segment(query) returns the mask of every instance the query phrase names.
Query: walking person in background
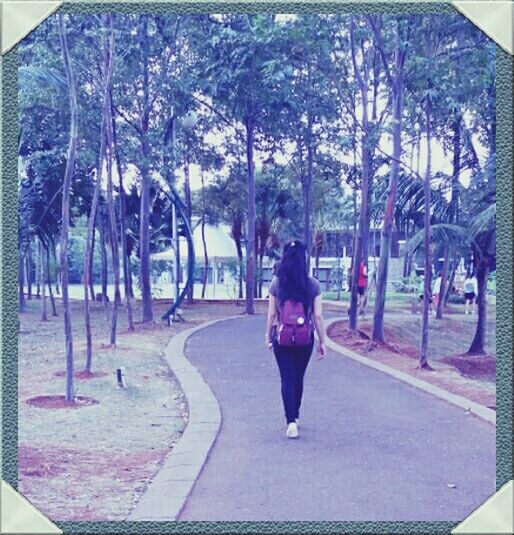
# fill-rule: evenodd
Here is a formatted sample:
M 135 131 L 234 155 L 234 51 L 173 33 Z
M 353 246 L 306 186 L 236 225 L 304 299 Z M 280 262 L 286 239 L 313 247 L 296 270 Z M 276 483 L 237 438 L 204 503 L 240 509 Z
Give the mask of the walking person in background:
M 476 305 L 476 299 L 478 292 L 478 285 L 477 281 L 476 276 L 468 271 L 467 276 L 465 280 L 463 285 L 465 301 L 465 313 L 467 316 L 470 312 L 472 315 L 475 311 Z M 471 305 L 471 311 L 469 310 Z
M 418 286 L 418 298 L 421 305 L 424 299 L 425 292 L 424 283 L 425 285 L 424 279 L 424 275 L 421 275 L 421 280 Z M 428 297 L 429 301 L 429 311 L 431 315 L 434 312 L 433 307 L 433 300 L 432 293 L 431 291 Z M 421 306 L 421 310 L 422 312 L 422 308 Z
M 365 300 L 365 296 L 367 287 L 368 279 L 368 273 L 366 264 L 362 261 L 359 266 L 358 289 L 358 302 L 357 306 L 359 313 L 363 313 L 363 307 Z
M 433 286 L 433 297 L 434 305 L 435 309 L 437 309 L 440 297 L 441 286 L 442 280 L 442 276 L 441 272 L 439 272 Z
M 325 334 L 322 313 L 322 299 L 320 285 L 316 279 L 308 275 L 306 261 L 306 247 L 300 240 L 293 240 L 284 246 L 283 255 L 277 270 L 277 275 L 271 283 L 269 291 L 270 295 L 265 336 L 265 342 L 270 350 L 274 351 L 281 378 L 281 390 L 287 426 L 286 436 L 290 438 L 298 438 L 298 421 L 303 392 L 304 376 L 314 348 L 314 331 L 316 331 L 319 339 L 318 350 L 318 359 L 323 359 L 325 355 Z

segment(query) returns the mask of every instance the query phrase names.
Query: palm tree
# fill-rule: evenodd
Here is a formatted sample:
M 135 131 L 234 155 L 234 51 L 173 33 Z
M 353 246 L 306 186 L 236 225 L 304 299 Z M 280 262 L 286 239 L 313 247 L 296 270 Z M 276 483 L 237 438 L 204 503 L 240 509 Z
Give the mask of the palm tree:
M 476 330 L 473 340 L 467 353 L 471 355 L 481 355 L 485 353 L 487 314 L 487 282 L 490 269 L 495 264 L 496 228 L 496 203 L 495 201 L 479 213 L 465 226 L 441 223 L 430 225 L 430 238 L 433 243 L 446 244 L 455 248 L 463 244 L 471 248 L 473 255 L 473 262 L 478 284 L 478 294 L 477 299 L 478 309 Z M 403 254 L 412 254 L 423 244 L 423 230 L 422 229 L 406 242 Z
M 485 354 L 487 311 L 487 283 L 490 267 L 495 263 L 496 227 L 496 202 L 487 207 L 473 219 L 469 228 L 470 236 L 472 240 L 473 259 L 478 285 L 478 292 L 477 301 L 478 309 L 476 331 L 472 342 L 468 351 L 469 355 L 478 355 Z

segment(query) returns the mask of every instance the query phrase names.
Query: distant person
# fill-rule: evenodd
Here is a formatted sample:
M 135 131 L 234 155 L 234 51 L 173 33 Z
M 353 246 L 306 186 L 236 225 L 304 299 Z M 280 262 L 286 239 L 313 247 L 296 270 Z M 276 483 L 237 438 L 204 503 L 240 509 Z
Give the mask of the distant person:
M 421 281 L 418 287 L 418 298 L 420 302 L 423 302 L 425 293 L 425 287 L 424 289 L 425 282 L 423 274 L 421 277 Z M 433 301 L 432 292 L 430 292 L 429 299 L 429 312 L 433 313 Z
M 361 262 L 359 267 L 358 286 L 358 309 L 360 309 L 364 302 L 364 297 L 366 292 L 368 280 L 368 273 L 366 264 L 363 262 Z
M 478 285 L 477 280 L 475 275 L 468 272 L 468 273 L 463 285 L 465 301 L 465 313 L 467 316 L 470 312 L 472 315 L 475 311 L 476 305 L 476 299 L 478 292 Z
M 308 275 L 306 261 L 306 247 L 300 240 L 294 240 L 285 245 L 277 273 L 270 286 L 270 295 L 265 340 L 269 349 L 274 351 L 281 378 L 281 390 L 287 426 L 286 436 L 290 438 L 298 438 L 298 426 L 299 412 L 302 399 L 304 375 L 313 351 L 315 330 L 319 338 L 318 359 L 324 358 L 326 352 L 325 345 L 325 334 L 322 313 L 322 298 L 320 285 L 316 279 Z
M 442 279 L 442 275 L 440 271 L 434 283 L 433 290 L 433 298 L 435 307 L 437 307 L 439 302 L 440 296 Z

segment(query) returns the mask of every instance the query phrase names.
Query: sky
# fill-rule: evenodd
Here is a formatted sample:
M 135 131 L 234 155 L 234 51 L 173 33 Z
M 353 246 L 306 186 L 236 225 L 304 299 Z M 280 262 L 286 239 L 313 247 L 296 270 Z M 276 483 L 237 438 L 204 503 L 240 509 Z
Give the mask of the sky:
M 452 175 L 452 152 L 445 155 L 442 145 L 436 141 L 432 141 L 432 170 L 433 174 L 440 172 L 448 175 Z M 201 190 L 201 171 L 199 165 L 192 163 L 189 170 L 191 191 Z M 139 182 L 137 168 L 131 164 L 127 169 L 124 178 L 124 183 L 127 191 L 135 181 Z M 422 140 L 420 154 L 420 173 L 423 177 L 427 162 L 427 145 L 426 140 Z M 487 154 L 487 150 L 476 137 L 473 139 L 479 160 L 484 163 Z M 387 154 L 392 154 L 392 139 L 383 138 L 380 144 L 380 149 Z M 470 184 L 471 170 L 465 170 L 461 172 L 460 181 L 463 186 L 467 188 Z M 179 191 L 181 191 L 184 183 L 184 172 L 181 166 L 177 170 L 176 174 Z M 218 146 L 223 143 L 222 137 L 217 138 L 214 134 L 210 134 L 206 142 L 214 146 Z M 410 167 L 410 158 L 411 146 L 405 146 L 403 155 L 401 159 Z M 280 164 L 287 164 L 288 156 L 284 154 L 277 154 L 275 160 Z M 263 155 L 256 151 L 255 158 L 257 171 L 261 168 Z M 342 155 L 341 160 L 346 163 L 353 164 L 353 157 L 349 155 Z M 119 183 L 116 167 L 113 167 L 113 182 Z M 211 173 L 205 172 L 205 180 L 208 184 L 214 177 Z M 413 164 L 413 168 L 417 169 L 416 155 Z M 387 173 L 387 168 L 382 168 L 381 173 Z M 341 176 L 342 181 L 345 186 L 345 176 Z M 104 166 L 104 178 L 106 175 L 105 164 Z

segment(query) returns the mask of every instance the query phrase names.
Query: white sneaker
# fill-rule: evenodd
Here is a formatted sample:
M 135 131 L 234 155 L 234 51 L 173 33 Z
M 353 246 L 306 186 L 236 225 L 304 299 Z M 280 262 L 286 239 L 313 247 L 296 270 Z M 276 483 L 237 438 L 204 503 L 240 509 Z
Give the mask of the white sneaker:
M 298 427 L 296 423 L 295 422 L 291 422 L 288 426 L 287 428 L 286 435 L 288 438 L 297 438 L 298 436 Z

